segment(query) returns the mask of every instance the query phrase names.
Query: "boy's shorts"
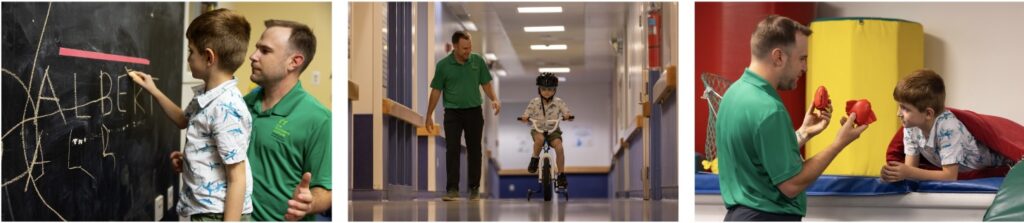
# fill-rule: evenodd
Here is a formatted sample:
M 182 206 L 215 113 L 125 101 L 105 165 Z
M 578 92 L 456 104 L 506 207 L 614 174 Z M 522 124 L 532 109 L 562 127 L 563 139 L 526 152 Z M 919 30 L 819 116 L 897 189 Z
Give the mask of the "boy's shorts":
M 553 142 L 554 139 L 558 139 L 561 140 L 562 138 L 562 132 L 559 127 L 554 131 L 549 133 L 546 137 L 547 142 L 549 143 Z M 542 132 L 537 132 L 536 130 L 532 130 L 531 128 L 530 132 L 531 138 L 534 134 L 541 133 L 542 135 Z
M 190 216 L 190 220 L 193 221 L 219 221 L 223 222 L 223 214 L 221 213 L 203 213 L 201 214 L 195 214 Z M 252 214 L 242 214 L 240 218 L 241 223 L 242 222 L 249 222 L 254 221 L 251 215 Z

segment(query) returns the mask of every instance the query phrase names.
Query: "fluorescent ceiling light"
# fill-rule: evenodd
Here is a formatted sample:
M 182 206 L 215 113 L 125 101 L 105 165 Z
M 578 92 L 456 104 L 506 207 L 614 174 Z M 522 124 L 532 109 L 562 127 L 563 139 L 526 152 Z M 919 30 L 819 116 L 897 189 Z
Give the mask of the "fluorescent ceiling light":
M 549 73 L 568 73 L 570 72 L 570 68 L 568 67 L 541 67 L 540 69 L 539 67 L 539 72 L 542 73 L 548 72 Z
M 531 45 L 531 50 L 566 50 L 568 45 L 564 44 L 552 44 L 550 45 Z
M 473 32 L 477 31 L 477 27 L 475 25 L 472 21 L 467 21 L 463 22 L 463 26 L 467 29 L 466 30 Z
M 527 26 L 523 28 L 525 32 L 564 32 L 564 26 Z
M 561 13 L 562 11 L 562 7 L 558 6 L 556 7 L 519 7 L 517 8 L 519 13 Z
M 564 77 L 558 77 L 559 82 L 566 82 L 566 78 Z
M 495 71 L 496 74 L 502 77 L 505 77 L 507 74 L 508 73 L 504 70 L 499 70 Z
M 491 61 L 496 61 L 497 59 L 496 55 L 492 53 L 487 53 L 486 55 L 485 53 L 485 58 Z

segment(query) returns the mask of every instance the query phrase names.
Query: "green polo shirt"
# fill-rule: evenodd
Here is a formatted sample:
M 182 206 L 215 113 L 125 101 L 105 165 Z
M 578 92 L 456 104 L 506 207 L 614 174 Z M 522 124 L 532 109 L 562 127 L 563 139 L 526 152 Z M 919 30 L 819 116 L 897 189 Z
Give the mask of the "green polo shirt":
M 793 199 L 786 197 L 776 186 L 798 174 L 802 167 L 803 160 L 799 153 L 795 132 L 789 115 L 776 90 L 764 79 L 747 69 L 739 80 L 732 84 L 725 93 L 719 107 L 716 125 L 716 139 L 720 181 L 722 198 L 727 207 L 739 205 L 770 213 L 799 215 L 804 216 L 806 212 L 806 193 L 802 192 Z
M 459 64 L 455 58 L 454 54 L 450 54 L 436 64 L 434 76 L 430 84 L 431 88 L 438 89 L 443 92 L 443 104 L 445 108 L 453 109 L 468 108 L 480 106 L 483 102 L 480 92 L 480 86 L 493 80 L 486 63 L 481 56 L 471 53 L 465 64 Z
M 303 89 L 301 83 L 297 83 L 275 106 L 264 111 L 262 107 L 263 89 L 258 87 L 243 98 L 253 118 L 250 146 L 248 153 L 254 184 L 252 196 L 254 209 L 253 218 L 258 221 L 283 221 L 288 206 L 287 202 L 291 197 L 304 172 L 310 172 L 312 176 L 310 186 L 331 190 L 331 112 Z M 313 220 L 315 215 L 311 214 L 302 220 Z

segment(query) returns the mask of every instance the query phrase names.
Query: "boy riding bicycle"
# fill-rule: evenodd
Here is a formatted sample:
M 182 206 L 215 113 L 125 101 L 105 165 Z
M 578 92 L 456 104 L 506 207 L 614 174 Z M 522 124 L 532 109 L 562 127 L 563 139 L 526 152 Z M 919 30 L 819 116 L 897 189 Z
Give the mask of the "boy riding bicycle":
M 573 117 L 565 102 L 561 99 L 554 96 L 556 92 L 559 80 L 552 74 L 546 72 L 537 77 L 536 83 L 540 97 L 535 98 L 530 101 L 520 120 L 525 123 L 532 119 L 546 124 L 548 120 L 558 120 L 559 118 L 570 119 Z M 564 155 L 560 128 L 558 128 L 546 135 L 541 132 L 531 129 L 531 135 L 534 140 L 533 152 L 531 158 L 528 169 L 529 173 L 536 173 L 538 168 L 539 154 L 545 142 L 555 149 L 558 173 L 556 185 L 560 188 L 566 188 L 568 184 L 564 172 Z

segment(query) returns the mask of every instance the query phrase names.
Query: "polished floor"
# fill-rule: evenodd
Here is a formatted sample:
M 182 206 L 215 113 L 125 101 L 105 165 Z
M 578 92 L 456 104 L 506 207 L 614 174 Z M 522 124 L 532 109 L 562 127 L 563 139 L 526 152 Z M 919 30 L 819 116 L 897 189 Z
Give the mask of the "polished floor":
M 349 221 L 356 221 L 678 221 L 678 200 L 647 201 L 630 199 L 618 199 L 614 200 L 600 199 L 576 199 L 568 201 L 546 202 L 534 200 L 529 202 L 524 199 L 486 199 L 478 201 L 469 201 L 463 200 L 447 202 L 438 199 L 434 200 L 390 201 L 349 201 Z

